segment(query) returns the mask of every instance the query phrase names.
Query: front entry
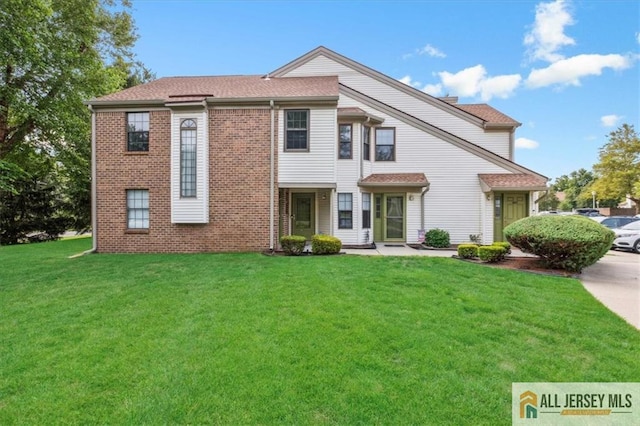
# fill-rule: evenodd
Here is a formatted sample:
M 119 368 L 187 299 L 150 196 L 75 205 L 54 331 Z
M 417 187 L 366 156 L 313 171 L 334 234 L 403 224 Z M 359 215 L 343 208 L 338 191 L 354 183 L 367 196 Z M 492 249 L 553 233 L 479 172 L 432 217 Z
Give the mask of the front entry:
M 292 193 L 292 213 L 291 217 L 292 221 L 292 235 L 299 235 L 304 236 L 307 240 L 311 240 L 312 236 L 315 232 L 315 194 L 311 193 Z
M 406 215 L 405 194 L 375 194 L 374 225 L 374 240 L 379 242 L 384 241 L 405 241 L 405 219 Z
M 504 241 L 503 229 L 510 224 L 527 216 L 528 207 L 527 204 L 527 194 L 523 193 L 496 193 L 494 196 L 494 241 Z

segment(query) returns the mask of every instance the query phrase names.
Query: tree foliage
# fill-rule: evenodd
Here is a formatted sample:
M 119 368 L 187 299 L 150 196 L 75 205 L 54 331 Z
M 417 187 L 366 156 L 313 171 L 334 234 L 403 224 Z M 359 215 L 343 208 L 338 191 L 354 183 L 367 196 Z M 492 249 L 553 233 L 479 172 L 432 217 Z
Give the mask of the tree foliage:
M 563 192 L 565 197 L 563 201 L 559 205 L 562 210 L 570 210 L 581 207 L 590 207 L 592 203 L 591 201 L 590 188 L 595 179 L 595 175 L 590 171 L 582 168 L 576 171 L 572 171 L 569 175 L 563 175 L 557 178 L 551 188 L 554 193 Z M 586 197 L 587 192 L 590 194 Z
M 621 202 L 628 194 L 631 200 L 636 203 L 636 210 L 640 213 L 640 138 L 632 125 L 625 124 L 609 134 L 609 140 L 600 150 L 598 163 L 594 165 L 594 170 L 598 176 L 592 188 L 602 197 L 616 199 Z
M 129 9 L 129 0 L 1 0 L 0 5 L 0 133 L 0 186 L 6 196 L 25 189 L 25 178 L 51 184 L 64 194 L 66 209 L 74 220 L 74 227 L 81 229 L 90 226 L 90 112 L 83 102 L 88 99 L 103 95 L 153 78 L 152 74 L 136 61 L 131 50 L 137 37 Z M 34 155 L 23 155 L 18 152 L 28 152 L 53 159 L 59 166 L 48 171 L 45 180 L 40 171 L 34 175 L 32 163 Z

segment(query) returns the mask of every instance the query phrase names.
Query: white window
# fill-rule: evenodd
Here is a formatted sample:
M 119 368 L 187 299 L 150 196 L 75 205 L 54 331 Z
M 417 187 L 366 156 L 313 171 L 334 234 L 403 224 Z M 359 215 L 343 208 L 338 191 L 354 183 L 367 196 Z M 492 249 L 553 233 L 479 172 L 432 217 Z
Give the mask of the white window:
M 149 229 L 149 194 L 148 190 L 136 189 L 138 190 L 127 190 L 127 227 L 130 229 Z
M 362 228 L 367 229 L 371 228 L 371 193 L 362 193 Z
M 285 113 L 286 128 L 285 137 L 285 150 L 290 151 L 309 151 L 309 146 L 308 136 L 309 134 L 309 110 L 287 110 Z
M 352 193 L 338 193 L 338 227 L 341 229 L 353 229 L 353 218 L 352 197 Z
M 180 197 L 196 197 L 197 157 L 197 127 L 195 119 L 186 119 L 182 121 L 180 131 Z

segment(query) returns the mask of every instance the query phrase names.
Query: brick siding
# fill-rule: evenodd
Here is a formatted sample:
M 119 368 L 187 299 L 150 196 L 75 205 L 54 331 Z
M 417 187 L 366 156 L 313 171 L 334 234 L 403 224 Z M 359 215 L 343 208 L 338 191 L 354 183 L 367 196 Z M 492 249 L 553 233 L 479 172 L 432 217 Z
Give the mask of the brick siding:
M 171 112 L 167 110 L 150 111 L 149 151 L 144 153 L 131 153 L 126 151 L 126 112 L 96 112 L 97 228 L 95 234 L 98 252 L 208 252 L 259 251 L 269 248 L 270 109 L 210 109 L 209 114 L 209 224 L 171 224 L 170 171 L 170 148 Z M 126 216 L 126 189 L 149 189 L 149 230 L 128 230 Z M 274 193 L 274 244 L 277 244 L 278 227 L 278 194 L 276 181 Z M 275 163 L 277 177 L 277 151 Z

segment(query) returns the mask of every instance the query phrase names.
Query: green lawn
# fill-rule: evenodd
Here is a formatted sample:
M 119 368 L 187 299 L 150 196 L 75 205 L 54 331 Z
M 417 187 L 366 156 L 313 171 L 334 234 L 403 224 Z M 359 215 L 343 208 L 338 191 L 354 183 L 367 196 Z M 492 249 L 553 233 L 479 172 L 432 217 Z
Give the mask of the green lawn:
M 339 256 L 325 257 L 269 257 L 258 254 L 144 255 L 90 255 L 72 259 L 67 256 L 91 248 L 89 239 L 0 248 L 0 424 L 98 423 L 103 424 L 215 423 L 230 424 L 510 424 L 511 383 L 515 381 L 640 381 L 640 333 L 594 300 L 577 280 L 533 275 L 485 267 L 444 258 Z

